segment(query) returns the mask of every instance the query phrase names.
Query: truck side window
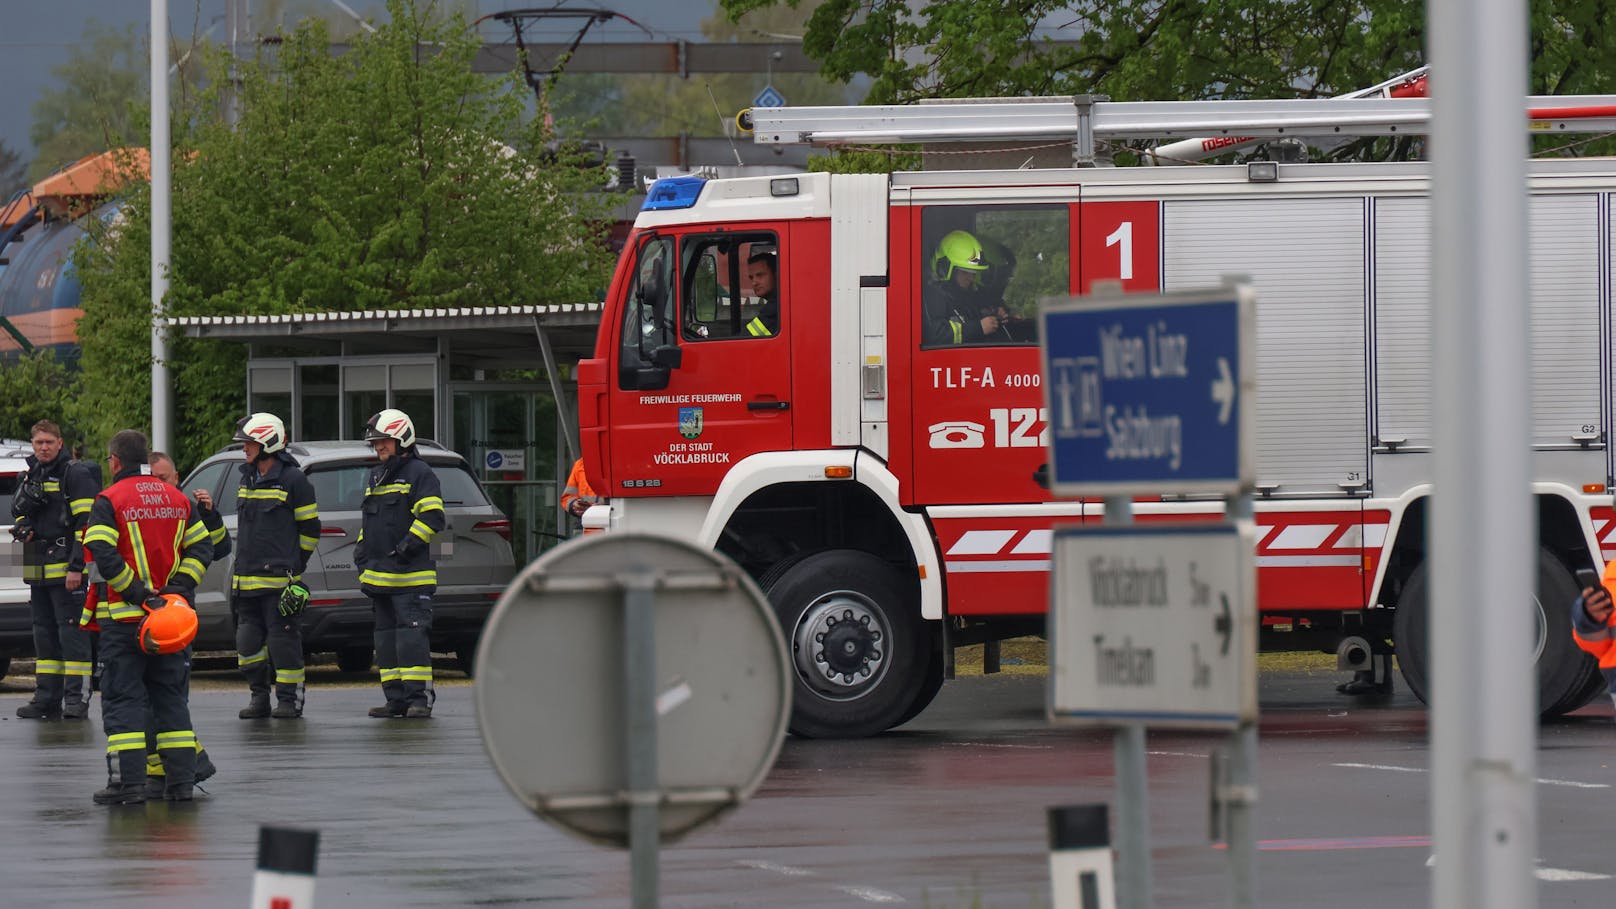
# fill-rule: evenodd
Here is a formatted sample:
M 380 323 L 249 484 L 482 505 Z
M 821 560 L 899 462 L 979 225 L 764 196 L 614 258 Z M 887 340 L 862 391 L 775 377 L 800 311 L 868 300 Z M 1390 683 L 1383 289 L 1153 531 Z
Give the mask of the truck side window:
M 1037 301 L 1040 297 L 1070 293 L 1069 207 L 1056 203 L 1012 206 L 930 206 L 922 214 L 921 278 L 922 296 L 922 348 L 970 345 L 1003 346 L 1036 344 Z
M 784 323 L 781 310 L 779 244 L 774 233 L 750 233 L 708 237 L 687 237 L 684 242 L 684 262 L 682 290 L 681 334 L 685 340 L 766 339 L 781 335 Z
M 658 348 L 678 346 L 674 326 L 673 274 L 675 242 L 672 238 L 653 236 L 645 240 L 638 251 L 634 275 L 628 291 L 620 340 L 621 347 L 619 384 L 624 389 L 638 388 L 637 370 L 653 365 L 653 354 Z

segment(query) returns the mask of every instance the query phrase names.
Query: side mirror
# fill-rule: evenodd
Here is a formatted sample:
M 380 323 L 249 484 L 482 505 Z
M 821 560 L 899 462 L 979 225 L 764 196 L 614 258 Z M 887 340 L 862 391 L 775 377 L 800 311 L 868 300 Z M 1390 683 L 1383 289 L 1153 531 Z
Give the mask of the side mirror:
M 651 360 L 654 365 L 665 370 L 678 369 L 682 363 L 682 348 L 675 345 L 666 345 L 655 348 L 651 353 Z
M 671 372 L 669 368 L 654 366 L 640 367 L 633 370 L 633 378 L 630 387 L 637 390 L 658 390 L 665 389 L 669 383 Z

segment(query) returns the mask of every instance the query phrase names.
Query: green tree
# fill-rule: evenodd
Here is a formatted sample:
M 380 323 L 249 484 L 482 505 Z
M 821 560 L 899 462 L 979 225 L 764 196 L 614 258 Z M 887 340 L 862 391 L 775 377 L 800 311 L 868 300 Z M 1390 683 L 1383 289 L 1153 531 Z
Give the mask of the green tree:
M 1015 0 L 985 3 L 969 0 L 824 0 L 808 17 L 805 52 L 823 64 L 822 74 L 833 81 L 872 78 L 869 103 L 907 103 L 921 98 L 1102 93 L 1119 100 L 1327 97 L 1374 84 L 1424 62 L 1425 4 L 1369 0 L 1149 0 Z M 1616 80 L 1616 42 L 1609 41 L 1610 0 L 1540 0 L 1532 5 L 1532 92 L 1563 94 L 1608 92 Z M 784 5 L 796 10 L 801 0 L 719 0 L 732 18 Z M 1406 147 L 1382 142 L 1350 145 L 1332 152 L 1339 157 L 1406 151 Z
M 0 139 L 0 205 L 14 193 L 26 186 L 26 163 L 18 152 Z
M 176 117 L 171 286 L 166 306 L 170 315 L 270 314 L 359 309 L 532 304 L 589 299 L 604 284 L 612 260 L 604 241 L 606 199 L 590 191 L 605 182 L 602 170 L 578 167 L 564 148 L 557 153 L 542 123 L 525 117 L 525 90 L 514 77 L 494 82 L 471 71 L 478 40 L 460 17 L 438 22 L 424 1 L 390 0 L 388 23 L 355 38 L 347 54 L 333 58 L 323 22 L 305 22 L 277 45 L 237 64 L 240 119 L 232 130 L 219 117 L 222 85 L 213 85 Z M 148 310 L 149 267 L 149 184 L 126 194 L 120 219 L 78 250 L 83 294 L 83 390 L 75 409 L 93 439 L 150 420 Z M 246 403 L 240 345 L 175 339 L 176 441 L 182 461 L 193 460 L 223 442 Z M 216 53 L 204 66 L 220 72 L 225 63 Z
M 147 56 L 140 30 L 132 24 L 119 31 L 93 21 L 85 25 L 85 39 L 68 61 L 51 68 L 60 85 L 41 94 L 34 103 L 30 137 L 37 150 L 28 178 L 33 182 L 82 157 L 134 141 L 142 145 L 136 123 L 137 111 L 147 104 Z
M 57 360 L 50 350 L 35 350 L 0 363 L 0 438 L 29 439 L 32 425 L 42 419 L 51 419 L 62 426 L 65 438 L 70 442 L 77 438 L 71 422 L 66 416 L 73 391 L 72 375 L 65 364 Z

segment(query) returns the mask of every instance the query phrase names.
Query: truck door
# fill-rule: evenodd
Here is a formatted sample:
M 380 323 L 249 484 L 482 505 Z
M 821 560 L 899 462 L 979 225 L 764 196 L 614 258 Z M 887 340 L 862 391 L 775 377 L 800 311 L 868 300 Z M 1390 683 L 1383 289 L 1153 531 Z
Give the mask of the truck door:
M 915 503 L 924 505 L 1041 502 L 1050 496 L 1034 479 L 1044 460 L 1048 432 L 1036 329 L 1037 300 L 1044 296 L 1070 293 L 1070 207 L 1068 203 L 1008 205 L 931 205 L 919 211 L 919 261 L 903 266 L 919 272 L 911 316 L 918 348 L 911 361 L 912 435 Z
M 786 283 L 792 250 L 782 248 L 777 230 L 727 227 L 723 231 L 691 229 L 642 236 L 616 326 L 609 406 L 612 495 L 712 495 L 731 466 L 753 453 L 792 449 L 791 355 L 789 338 L 795 302 Z

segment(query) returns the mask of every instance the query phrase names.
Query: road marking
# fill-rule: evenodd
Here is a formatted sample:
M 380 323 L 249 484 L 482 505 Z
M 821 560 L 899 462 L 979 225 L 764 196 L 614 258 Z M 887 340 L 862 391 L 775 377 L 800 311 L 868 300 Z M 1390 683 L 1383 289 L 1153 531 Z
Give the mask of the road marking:
M 1200 753 L 1165 751 L 1154 750 L 1145 752 L 1150 756 L 1167 756 L 1197 758 L 1207 758 L 1208 754 Z
M 1056 746 L 1050 745 L 1037 745 L 1002 743 L 958 741 L 945 743 L 954 747 L 993 748 L 1028 750 L 1053 750 Z
M 1568 869 L 1545 867 L 1534 868 L 1534 874 L 1537 879 L 1550 882 L 1573 882 L 1606 880 L 1611 879 L 1612 875 L 1603 873 L 1585 872 Z M 1436 857 L 1434 853 L 1426 860 L 1426 867 L 1435 867 Z M 1541 859 L 1535 860 L 1540 863 Z
M 905 898 L 890 892 L 872 888 L 838 885 L 834 889 L 870 903 L 900 903 L 905 902 Z
M 1428 772 L 1427 768 L 1408 767 L 1389 765 L 1343 762 L 1330 764 L 1330 766 L 1351 769 L 1364 769 L 1393 772 L 1422 773 Z M 1607 789 L 1611 788 L 1610 784 L 1546 778 L 1538 778 L 1534 781 L 1539 785 L 1557 786 L 1582 789 Z
M 767 871 L 793 877 L 810 876 L 814 873 L 809 870 L 762 860 L 738 860 L 738 865 L 756 870 Z

